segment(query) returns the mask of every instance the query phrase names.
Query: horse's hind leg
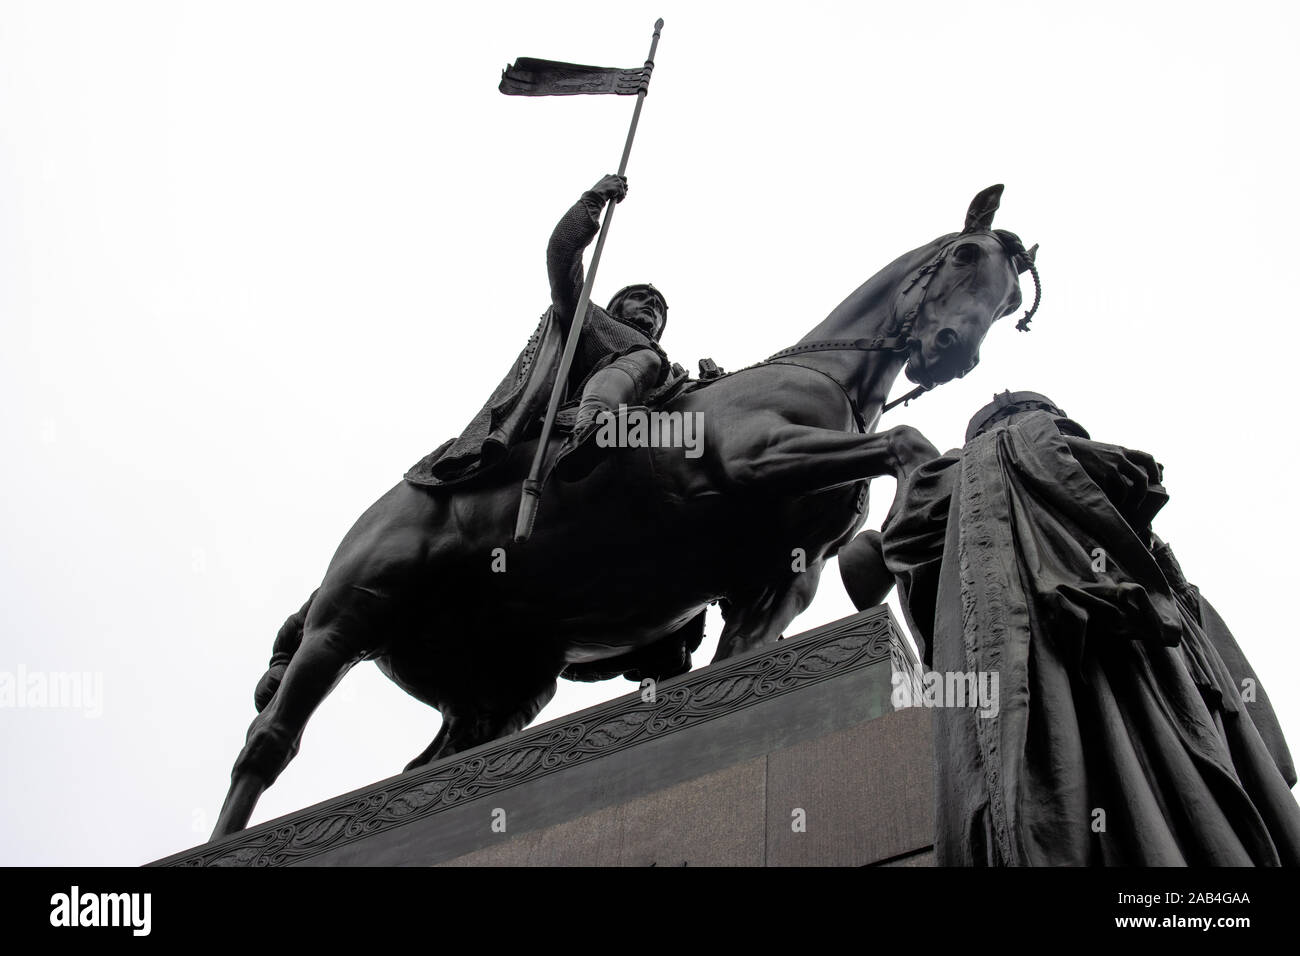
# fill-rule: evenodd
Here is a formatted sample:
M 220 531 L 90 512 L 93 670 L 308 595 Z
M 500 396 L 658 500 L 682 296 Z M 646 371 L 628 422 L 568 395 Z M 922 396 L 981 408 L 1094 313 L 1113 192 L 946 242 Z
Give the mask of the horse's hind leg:
M 761 586 L 749 595 L 723 605 L 724 627 L 712 662 L 717 662 L 777 640 L 791 621 L 806 609 L 815 595 L 825 560 L 814 560 L 804 572 L 791 575 L 786 581 Z
M 285 672 L 289 663 L 301 644 L 307 615 L 318 591 L 314 591 L 302 607 L 285 621 L 275 639 L 272 656 L 267 670 L 259 681 L 254 692 L 254 700 L 256 711 L 261 712 L 271 700 L 284 677 Z
M 523 690 L 508 701 L 503 694 L 489 706 L 462 709 L 446 706 L 442 709 L 443 723 L 434 739 L 426 749 L 406 766 L 406 772 L 425 766 L 438 760 L 514 733 L 526 727 L 555 695 L 557 674 L 528 690 Z
M 213 833 L 215 839 L 244 828 L 260 796 L 275 780 L 297 752 L 302 732 L 312 713 L 345 674 L 365 652 L 334 623 L 317 624 L 312 613 L 300 644 L 286 668 L 283 679 L 265 707 L 250 725 L 245 744 L 234 765 L 231 785 Z
M 451 723 L 444 714 L 441 726 L 432 742 L 415 758 L 404 767 L 404 772 L 419 768 L 435 761 L 440 758 L 450 736 Z

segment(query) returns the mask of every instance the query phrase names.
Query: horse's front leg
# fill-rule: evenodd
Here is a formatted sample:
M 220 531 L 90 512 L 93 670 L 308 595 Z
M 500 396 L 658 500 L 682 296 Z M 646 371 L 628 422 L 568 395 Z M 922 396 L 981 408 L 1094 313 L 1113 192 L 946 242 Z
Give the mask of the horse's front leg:
M 736 487 L 782 494 L 809 494 L 877 476 L 904 477 L 921 464 L 938 456 L 940 451 L 913 426 L 901 425 L 886 431 L 866 435 L 781 421 L 765 433 L 764 439 L 736 452 L 726 463 L 728 475 Z

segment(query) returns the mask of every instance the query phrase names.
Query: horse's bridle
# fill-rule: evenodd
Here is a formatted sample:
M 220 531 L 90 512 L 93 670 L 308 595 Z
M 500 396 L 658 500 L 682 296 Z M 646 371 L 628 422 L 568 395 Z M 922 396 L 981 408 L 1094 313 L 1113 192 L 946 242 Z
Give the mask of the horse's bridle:
M 930 281 L 950 252 L 957 244 L 971 237 L 972 233 L 963 232 L 947 242 L 929 262 L 917 268 L 895 298 L 894 307 L 896 317 L 899 303 L 920 282 L 921 292 L 916 305 L 909 309 L 886 335 L 869 338 L 819 341 L 792 346 L 770 356 L 765 362 L 771 362 L 788 356 L 825 351 L 881 351 L 908 353 L 913 341 L 912 330 L 928 295 Z M 1010 257 L 1014 268 L 1017 257 L 1024 257 L 1035 283 L 1035 299 L 1033 305 L 1017 323 L 1017 330 L 1027 331 L 1030 320 L 1037 310 L 1041 296 L 1041 285 L 1036 267 L 1023 248 L 1013 248 L 1010 242 L 996 232 L 990 230 L 986 233 L 998 240 Z M 906 404 L 935 386 L 918 386 L 903 396 L 883 406 L 882 414 L 901 404 Z

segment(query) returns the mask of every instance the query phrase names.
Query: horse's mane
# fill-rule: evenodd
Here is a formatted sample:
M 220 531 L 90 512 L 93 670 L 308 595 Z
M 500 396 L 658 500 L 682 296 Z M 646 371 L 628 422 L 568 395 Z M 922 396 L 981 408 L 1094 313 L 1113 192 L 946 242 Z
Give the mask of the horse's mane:
M 901 284 L 917 269 L 932 259 L 943 245 L 956 237 L 958 233 L 948 233 L 902 254 L 870 277 L 833 309 L 822 322 L 800 341 L 813 341 L 827 337 L 826 330 L 838 326 L 847 312 L 853 318 L 858 318 L 890 307 Z

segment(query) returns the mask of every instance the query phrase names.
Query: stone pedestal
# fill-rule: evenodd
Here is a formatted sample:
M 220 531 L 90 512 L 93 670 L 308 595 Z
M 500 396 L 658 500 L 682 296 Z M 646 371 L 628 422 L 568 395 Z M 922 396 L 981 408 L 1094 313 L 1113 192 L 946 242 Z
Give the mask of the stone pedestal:
M 159 861 L 160 865 L 771 865 L 929 865 L 933 823 L 930 714 L 918 708 L 894 712 L 890 699 L 895 671 L 916 679 L 917 663 L 886 606 L 881 606 L 678 678 L 566 717 Z

